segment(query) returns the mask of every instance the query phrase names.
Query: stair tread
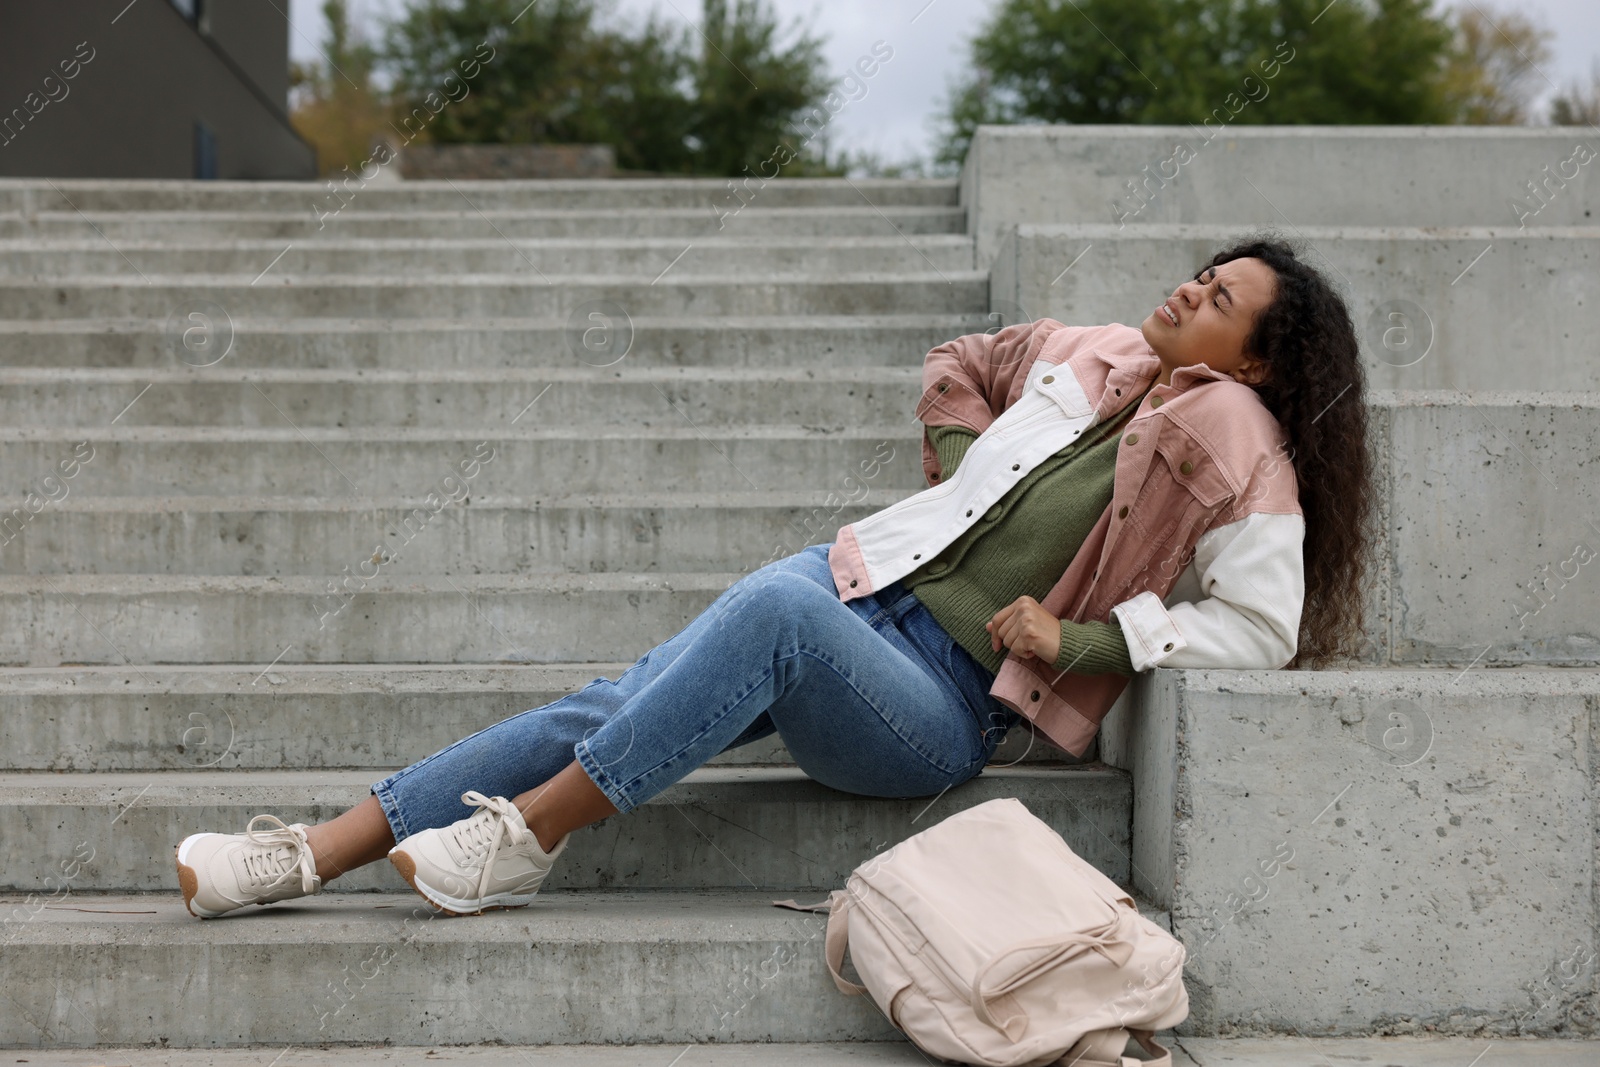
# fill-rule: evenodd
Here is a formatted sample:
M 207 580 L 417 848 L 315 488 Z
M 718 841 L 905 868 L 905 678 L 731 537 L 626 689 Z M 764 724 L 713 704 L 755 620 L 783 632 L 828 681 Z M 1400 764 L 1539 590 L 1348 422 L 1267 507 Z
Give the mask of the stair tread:
M 449 209 L 419 208 L 405 211 L 365 210 L 359 216 L 364 220 L 481 220 L 485 215 L 495 219 L 543 219 L 606 220 L 619 217 L 670 217 L 702 219 L 708 214 L 703 207 L 621 207 L 600 208 L 515 208 L 493 207 L 479 211 L 471 208 Z M 95 209 L 83 212 L 36 211 L 29 217 L 39 222 L 112 221 L 131 219 L 155 222 L 173 221 L 190 222 L 272 221 L 301 223 L 313 221 L 304 210 L 286 211 L 267 209 L 227 211 Z M 740 212 L 741 217 L 762 216 L 771 218 L 802 217 L 820 214 L 877 219 L 879 210 L 886 214 L 965 214 L 962 206 L 931 204 L 884 205 L 880 207 L 838 205 L 769 207 L 751 203 Z
M 512 496 L 501 494 L 473 494 L 469 503 L 459 505 L 469 511 L 489 509 L 527 510 L 561 508 L 590 509 L 717 509 L 795 507 L 838 503 L 837 489 L 795 486 L 761 490 L 720 489 L 700 491 L 585 493 L 555 493 L 537 496 Z M 51 504 L 51 511 L 75 512 L 263 511 L 347 513 L 418 507 L 427 502 L 420 496 L 294 496 L 263 494 L 219 495 L 201 493 L 190 495 L 71 496 Z M 906 489 L 871 489 L 852 504 L 886 506 L 903 498 Z
M 393 769 L 233 769 L 96 772 L 0 771 L 0 803 L 16 803 L 34 794 L 55 804 L 67 796 L 125 794 L 130 790 L 139 791 L 144 805 L 167 797 L 188 803 L 200 797 L 224 796 L 236 801 L 242 793 L 268 794 L 277 791 L 302 791 L 323 788 L 364 788 Z M 818 784 L 797 767 L 780 765 L 705 764 L 690 772 L 668 789 L 702 788 L 744 790 L 798 789 L 815 793 L 816 798 L 868 803 L 882 799 L 845 793 Z M 1080 764 L 1021 763 L 1014 766 L 991 766 L 963 785 L 990 782 L 1018 788 L 1035 782 L 1064 787 L 1087 785 L 1097 788 L 1104 781 L 1126 779 L 1127 772 L 1095 762 Z M 670 801 L 655 798 L 645 803 Z
M 606 1044 L 506 1044 L 487 1031 L 482 1039 L 493 1044 L 396 1047 L 391 1044 L 328 1045 L 306 1037 L 308 1045 L 249 1045 L 244 1047 L 193 1049 L 134 1047 L 97 1049 L 91 1056 L 80 1050 L 41 1050 L 30 1047 L 22 1059 L 36 1067 L 82 1067 L 85 1062 L 173 1067 L 388 1067 L 398 1064 L 453 1063 L 471 1067 L 528 1067 L 529 1063 L 554 1067 L 670 1067 L 691 1042 Z M 772 1043 L 758 1041 L 693 1043 L 692 1067 L 769 1067 L 776 1062 L 802 1067 L 868 1067 L 879 1064 L 927 1067 L 927 1057 L 904 1037 L 900 1040 L 785 1042 L 778 1051 Z M 1157 1038 L 1173 1050 L 1174 1067 L 1194 1067 L 1194 1063 L 1165 1038 Z M 1545 1067 L 1590 1066 L 1587 1060 L 1550 1062 Z M 1335 1056 L 1341 1047 L 1329 1040 L 1318 1047 Z
M 654 271 L 563 273 L 558 280 L 564 285 L 633 285 L 642 282 L 651 287 L 694 287 L 729 286 L 741 288 L 766 282 L 834 288 L 915 283 L 946 286 L 953 281 L 989 283 L 989 271 L 952 269 L 944 272 L 915 268 L 887 275 L 882 271 L 832 272 L 819 279 L 813 271 L 781 272 L 700 273 L 661 277 Z M 469 289 L 495 285 L 547 289 L 552 283 L 529 272 L 472 272 L 431 275 L 415 274 L 297 274 L 273 271 L 270 284 L 257 291 L 266 292 L 293 287 L 296 277 L 312 288 L 376 288 L 380 286 Z M 55 273 L 46 277 L 0 275 L 0 288 L 48 290 L 69 287 L 136 286 L 142 289 L 166 284 L 185 287 L 189 295 L 207 290 L 236 288 L 247 292 L 260 273 L 196 273 Z
M 792 329 L 803 334 L 831 328 L 868 326 L 909 330 L 954 324 L 978 324 L 984 321 L 984 312 L 899 314 L 795 314 L 715 316 L 702 314 L 677 317 L 654 315 L 629 315 L 636 331 L 649 328 L 679 331 L 710 328 L 734 334 L 751 329 Z M 485 316 L 468 319 L 434 316 L 387 318 L 292 316 L 257 319 L 236 315 L 234 325 L 241 334 L 374 332 L 393 333 L 430 331 L 564 330 L 565 320 L 546 317 Z M 99 332 L 161 333 L 163 320 L 112 316 L 0 320 L 0 333 L 69 333 L 78 331 Z
M 416 922 L 432 912 L 417 895 L 385 893 L 327 893 L 272 904 L 218 920 L 200 921 L 188 913 L 178 893 L 96 894 L 75 892 L 58 903 L 39 905 L 39 894 L 0 894 L 0 908 L 38 907 L 30 922 L 18 923 L 12 944 L 140 945 L 153 943 L 246 944 L 311 941 L 324 944 L 361 943 L 388 937 L 412 914 L 418 940 L 464 944 L 527 943 L 531 933 L 542 943 L 618 943 L 700 939 L 741 947 L 776 936 L 809 938 L 828 915 L 776 906 L 771 901 L 791 899 L 785 891 L 737 889 L 567 890 L 549 889 L 530 906 L 440 922 Z M 1169 914 L 1138 895 L 1133 896 L 1141 914 L 1166 928 Z M 795 902 L 813 905 L 827 896 L 806 889 Z
M 335 236 L 309 241 L 301 247 L 319 250 L 359 250 L 392 251 L 412 246 L 430 250 L 452 248 L 505 250 L 508 239 L 492 237 L 366 237 Z M 906 241 L 938 247 L 971 247 L 973 238 L 964 234 L 915 234 L 895 235 L 794 235 L 784 238 L 786 247 L 847 248 L 905 248 Z M 510 239 L 543 248 L 680 250 L 687 236 L 619 237 L 595 236 L 573 237 L 518 237 Z M 167 250 L 203 251 L 220 250 L 263 250 L 274 252 L 282 250 L 282 239 L 269 238 L 179 239 L 126 238 L 118 244 L 118 251 Z M 102 239 L 75 237 L 0 237 L 0 252 L 43 251 L 92 251 L 115 256 Z M 696 248 L 724 249 L 758 247 L 771 243 L 770 233 L 746 237 L 692 235 Z
M 642 439 L 704 439 L 707 435 L 754 440 L 809 438 L 860 440 L 885 438 L 911 439 L 916 432 L 908 414 L 907 424 L 879 425 L 842 424 L 825 427 L 778 423 L 693 425 L 664 419 L 661 425 L 646 426 L 602 423 L 548 426 L 532 420 L 522 426 L 509 425 L 509 420 L 475 427 L 392 427 L 350 428 L 309 425 L 302 427 L 147 426 L 139 424 L 30 427 L 0 427 L 0 442 L 49 441 L 81 441 L 88 435 L 96 442 L 279 442 L 441 442 L 489 440 L 501 442 L 578 439 L 596 439 L 634 441 Z
M 386 384 L 577 383 L 588 385 L 622 385 L 663 381 L 699 384 L 729 382 L 782 383 L 812 383 L 829 386 L 844 382 L 905 384 L 921 382 L 921 367 L 882 365 L 826 367 L 804 367 L 791 364 L 746 367 L 734 366 L 689 367 L 628 365 L 609 374 L 597 374 L 598 367 L 535 367 L 464 369 L 393 369 L 232 367 L 222 364 L 211 367 L 137 368 L 97 368 L 20 365 L 0 367 L 0 385 L 51 383 L 82 385 L 137 383 L 223 385 L 253 383 L 382 385 Z

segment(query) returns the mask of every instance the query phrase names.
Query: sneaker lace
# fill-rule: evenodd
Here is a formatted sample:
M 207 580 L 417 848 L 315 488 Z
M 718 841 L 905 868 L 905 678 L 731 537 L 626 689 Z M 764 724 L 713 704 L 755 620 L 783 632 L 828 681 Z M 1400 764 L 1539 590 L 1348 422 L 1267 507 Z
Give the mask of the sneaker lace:
M 486 895 L 488 883 L 498 851 L 503 843 L 516 844 L 525 828 L 521 814 L 510 800 L 502 797 L 490 797 L 473 790 L 467 790 L 461 797 L 463 803 L 475 805 L 479 808 L 473 815 L 453 826 L 453 834 L 458 847 L 475 862 L 480 854 L 483 856 L 477 892 L 478 897 Z
M 299 825 L 287 825 L 274 815 L 265 814 L 252 817 L 245 833 L 259 848 L 243 850 L 241 858 L 242 865 L 252 881 L 251 889 L 270 891 L 288 880 L 298 871 L 304 893 L 311 894 L 315 888 L 315 863 L 304 828 Z M 276 825 L 273 829 L 257 830 L 256 824 L 263 821 Z

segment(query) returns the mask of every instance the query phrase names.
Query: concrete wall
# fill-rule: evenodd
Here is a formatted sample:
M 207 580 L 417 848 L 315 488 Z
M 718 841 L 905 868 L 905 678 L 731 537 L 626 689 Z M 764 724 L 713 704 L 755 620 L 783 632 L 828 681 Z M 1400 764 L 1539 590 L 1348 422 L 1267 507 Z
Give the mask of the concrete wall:
M 1134 885 L 1172 913 L 1173 929 L 1189 951 L 1185 972 L 1193 1012 L 1179 1031 L 1201 1034 L 1278 1030 L 1306 1033 L 1440 1032 L 1595 1034 L 1597 1027 L 1597 802 L 1596 756 L 1600 749 L 1600 677 L 1593 672 L 1479 669 L 1464 671 L 1257 672 L 1157 670 L 1137 680 L 1135 698 L 1105 721 L 1100 746 L 1106 762 L 1132 769 L 1135 783 Z
M 217 11 L 216 25 L 229 43 L 244 49 L 236 59 L 196 30 L 165 0 L 147 0 L 129 6 L 125 0 L 87 0 L 70 4 L 7 4 L 0 52 L 0 176 L 193 178 L 196 121 L 203 122 L 214 132 L 219 178 L 309 179 L 315 176 L 314 151 L 293 132 L 284 113 L 287 65 L 287 28 L 267 0 L 232 0 Z M 280 76 L 260 87 L 242 73 L 271 71 L 275 52 Z
M 1216 253 L 1246 234 L 1267 228 L 1303 248 L 1305 259 L 1343 294 L 1366 357 L 1369 385 L 1384 389 L 1600 390 L 1600 292 L 1600 220 L 1594 225 L 1519 231 L 1515 226 L 1428 228 L 1373 226 L 1277 225 L 1167 224 L 1120 228 L 1107 224 L 1022 225 L 1002 240 L 992 263 L 991 300 L 994 309 L 1030 320 L 1047 316 L 1072 324 L 1120 322 L 1136 326 Z
M 1263 126 L 1259 127 L 1098 125 L 979 127 L 963 166 L 961 188 L 981 266 L 993 260 L 1005 235 L 1018 223 L 1101 223 L 1131 227 L 1176 222 L 1316 226 L 1484 226 L 1540 228 L 1594 224 L 1600 217 L 1600 184 L 1593 175 L 1600 160 L 1600 138 L 1589 128 Z
M 615 151 L 611 145 L 418 144 L 401 147 L 397 153 L 400 176 L 406 179 L 468 179 L 477 180 L 610 178 L 615 174 Z

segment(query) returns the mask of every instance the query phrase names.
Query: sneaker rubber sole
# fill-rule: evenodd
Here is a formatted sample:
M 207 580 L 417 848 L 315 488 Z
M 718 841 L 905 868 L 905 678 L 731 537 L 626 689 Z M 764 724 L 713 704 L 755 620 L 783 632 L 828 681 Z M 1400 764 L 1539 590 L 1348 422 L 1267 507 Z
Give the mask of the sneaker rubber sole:
M 219 917 L 224 912 L 210 912 L 203 908 L 197 911 L 193 901 L 199 890 L 199 882 L 198 873 L 184 861 L 192 844 L 203 838 L 216 835 L 205 833 L 187 836 L 174 850 L 180 888 L 186 909 L 192 916 L 203 919 Z
M 481 914 L 486 911 L 515 909 L 531 905 L 538 893 L 522 895 L 504 893 L 491 895 L 476 903 L 452 897 L 434 890 L 425 884 L 417 882 L 415 861 L 406 853 L 398 850 L 391 851 L 388 857 L 393 865 L 414 891 L 432 906 L 451 916 L 464 916 Z

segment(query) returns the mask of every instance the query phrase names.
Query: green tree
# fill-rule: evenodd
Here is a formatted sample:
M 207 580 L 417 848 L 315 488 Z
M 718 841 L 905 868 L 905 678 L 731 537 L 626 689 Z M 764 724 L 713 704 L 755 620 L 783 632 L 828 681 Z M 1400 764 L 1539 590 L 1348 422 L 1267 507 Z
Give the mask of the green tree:
M 684 24 L 658 23 L 653 11 L 637 36 L 610 34 L 605 46 L 609 56 L 609 76 L 598 80 L 590 90 L 598 95 L 603 128 L 597 131 L 597 138 L 614 146 L 619 169 L 671 173 L 693 173 L 697 162 L 691 147 L 695 121 L 693 29 Z
M 804 32 L 787 48 L 778 47 L 779 25 L 762 0 L 735 0 L 731 14 L 727 0 L 704 0 L 703 44 L 696 69 L 696 111 L 693 133 L 700 172 L 734 176 L 766 159 L 780 141 L 787 141 L 801 113 L 817 106 L 829 87 L 823 73 L 822 40 Z
M 763 0 L 706 0 L 701 30 L 653 14 L 632 32 L 603 26 L 596 0 L 543 0 L 529 7 L 524 0 L 416 0 L 389 26 L 381 57 L 407 114 L 439 97 L 448 78 L 486 42 L 493 51 L 459 101 L 434 109 L 427 129 L 434 142 L 529 143 L 610 143 L 622 168 L 649 172 L 737 175 L 762 161 L 829 89 L 822 65 L 822 41 L 806 32 L 784 45 L 785 32 Z
M 959 162 L 978 124 L 1028 122 L 1178 124 L 1226 121 L 1253 124 L 1335 123 L 1340 124 L 1437 123 L 1451 120 L 1439 73 L 1454 37 L 1448 19 L 1431 11 L 1431 0 L 1347 0 L 1331 5 L 1325 0 L 1002 0 L 971 43 L 972 72 L 952 87 L 939 161 Z
M 423 0 L 410 6 L 388 26 L 380 59 L 394 77 L 394 89 L 406 114 L 427 107 L 427 134 L 435 143 L 579 143 L 599 141 L 606 127 L 601 106 L 603 95 L 593 92 L 596 72 L 606 70 L 610 59 L 605 38 L 595 30 L 595 6 L 592 0 L 543 0 L 529 6 L 525 0 Z M 457 87 L 465 72 L 460 65 L 486 55 L 463 92 Z M 427 106 L 443 97 L 451 101 L 442 107 Z

